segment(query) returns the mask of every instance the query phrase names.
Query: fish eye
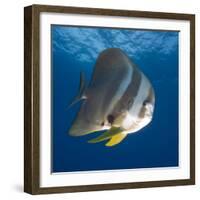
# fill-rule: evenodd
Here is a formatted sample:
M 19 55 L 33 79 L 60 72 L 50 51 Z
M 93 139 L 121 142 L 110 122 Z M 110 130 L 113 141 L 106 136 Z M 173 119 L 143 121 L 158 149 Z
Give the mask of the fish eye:
M 104 126 L 104 120 L 101 124 L 101 126 Z
M 146 106 L 149 102 L 150 101 L 146 100 L 143 102 L 143 106 Z
M 110 114 L 110 115 L 107 116 L 107 119 L 110 124 L 112 124 L 114 121 L 114 116 Z

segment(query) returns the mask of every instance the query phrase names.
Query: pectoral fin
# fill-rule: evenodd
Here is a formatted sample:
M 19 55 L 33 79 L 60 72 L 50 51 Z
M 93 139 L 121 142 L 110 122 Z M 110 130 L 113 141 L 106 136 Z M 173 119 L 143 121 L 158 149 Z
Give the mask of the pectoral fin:
M 85 76 L 83 72 L 80 73 L 80 78 L 79 91 L 77 95 L 73 100 L 68 106 L 67 109 L 68 109 L 78 102 L 83 99 L 86 99 L 87 98 L 84 93 L 85 93 L 86 87 L 86 85 Z
M 119 133 L 113 136 L 109 141 L 110 142 L 107 142 L 105 146 L 113 146 L 119 144 L 126 136 L 126 134 L 125 134 L 121 132 L 122 133 Z
M 107 140 L 114 136 L 115 135 L 116 135 L 122 131 L 120 127 L 112 127 L 107 131 L 103 133 L 103 134 L 98 137 L 88 141 L 90 143 L 97 143 L 102 141 Z

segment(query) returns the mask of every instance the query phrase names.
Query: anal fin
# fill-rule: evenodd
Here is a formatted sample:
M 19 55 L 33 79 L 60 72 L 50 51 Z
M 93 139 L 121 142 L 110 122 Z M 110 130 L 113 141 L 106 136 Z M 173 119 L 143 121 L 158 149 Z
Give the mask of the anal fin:
M 127 134 L 125 134 L 122 132 L 120 133 L 119 133 L 113 136 L 109 141 L 110 142 L 107 142 L 105 146 L 113 146 L 118 144 L 125 138 Z

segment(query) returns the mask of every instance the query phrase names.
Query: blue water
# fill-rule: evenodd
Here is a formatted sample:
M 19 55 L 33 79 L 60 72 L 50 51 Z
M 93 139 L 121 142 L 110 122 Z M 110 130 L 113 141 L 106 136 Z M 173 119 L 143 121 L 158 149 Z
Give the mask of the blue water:
M 52 25 L 52 110 L 52 172 L 59 172 L 85 171 L 96 170 L 102 170 L 123 169 L 144 168 L 161 167 L 178 166 L 179 161 L 178 154 L 178 53 L 178 32 L 160 31 L 134 30 L 82 27 L 76 27 Z M 104 146 L 104 142 L 90 145 L 87 141 L 97 136 L 96 133 L 80 137 L 73 137 L 68 135 L 68 131 L 74 118 L 80 107 L 81 102 L 69 109 L 66 108 L 78 92 L 80 72 L 82 71 L 86 74 L 87 82 L 89 82 L 97 56 L 103 50 L 112 47 L 121 48 L 139 67 L 151 81 L 155 91 L 156 99 L 155 110 L 153 119 L 151 123 L 140 131 L 125 138 L 120 144 L 110 148 Z

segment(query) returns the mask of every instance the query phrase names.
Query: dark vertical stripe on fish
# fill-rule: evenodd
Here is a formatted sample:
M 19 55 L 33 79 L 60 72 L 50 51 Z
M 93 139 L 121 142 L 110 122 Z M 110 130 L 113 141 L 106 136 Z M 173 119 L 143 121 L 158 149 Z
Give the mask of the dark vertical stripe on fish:
M 142 76 L 140 72 L 137 68 L 138 67 L 133 66 L 134 69 L 132 74 L 132 78 L 130 83 L 127 88 L 127 89 L 121 98 L 118 102 L 114 107 L 113 111 L 114 115 L 116 115 L 120 114 L 127 109 L 131 108 L 132 104 L 133 105 L 135 97 L 137 96 L 141 82 Z

